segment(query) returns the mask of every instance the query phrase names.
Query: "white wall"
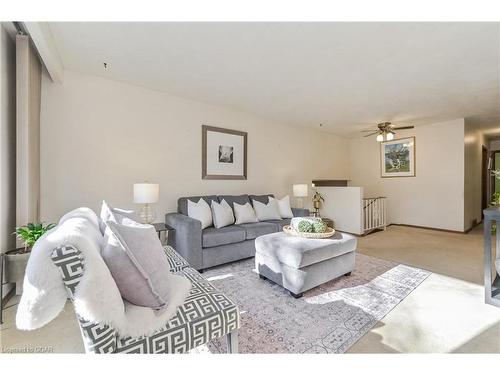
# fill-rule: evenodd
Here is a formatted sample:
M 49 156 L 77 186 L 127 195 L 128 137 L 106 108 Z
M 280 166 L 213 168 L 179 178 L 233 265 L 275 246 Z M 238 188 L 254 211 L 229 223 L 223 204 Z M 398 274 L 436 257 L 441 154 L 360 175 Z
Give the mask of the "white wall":
M 41 141 L 41 218 L 45 221 L 55 221 L 68 210 L 80 206 L 87 206 L 97 210 L 102 199 L 108 199 L 112 205 L 132 208 L 132 183 L 146 180 L 160 183 L 160 202 L 156 205 L 158 220 L 162 221 L 164 212 L 176 210 L 176 199 L 181 196 L 203 194 L 273 193 L 279 196 L 291 193 L 292 183 L 309 182 L 315 178 L 346 179 L 348 175 L 349 143 L 347 139 L 324 132 L 288 126 L 227 108 L 211 105 L 97 77 L 66 72 L 63 85 L 55 84 L 44 74 L 42 86 Z M 201 179 L 201 124 L 206 124 L 248 132 L 248 181 L 217 181 Z
M 483 132 L 479 129 L 475 128 L 473 124 L 466 120 L 465 123 L 465 144 L 464 167 L 465 171 L 464 188 L 464 223 L 465 229 L 471 228 L 475 223 L 479 223 L 482 217 L 481 213 L 482 209 L 482 146 L 488 147 Z
M 361 235 L 364 229 L 363 214 L 362 199 L 364 195 L 362 187 L 317 187 L 316 189 L 325 199 L 319 213 L 325 217 L 330 218 L 334 221 L 335 229 L 345 232 Z
M 404 224 L 460 231 L 464 231 L 464 119 L 459 119 L 451 121 L 421 126 L 409 130 L 397 132 L 397 138 L 416 136 L 416 177 L 386 178 L 380 178 L 380 143 L 376 142 L 374 137 L 352 139 L 351 144 L 351 177 L 350 186 L 360 186 L 365 188 L 365 197 L 378 196 L 386 196 L 388 200 L 388 223 Z

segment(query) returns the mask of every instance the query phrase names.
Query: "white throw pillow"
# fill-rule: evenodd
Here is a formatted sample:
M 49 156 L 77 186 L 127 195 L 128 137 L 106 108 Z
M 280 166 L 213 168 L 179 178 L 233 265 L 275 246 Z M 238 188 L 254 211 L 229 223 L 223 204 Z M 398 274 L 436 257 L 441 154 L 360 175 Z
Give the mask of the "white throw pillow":
M 108 205 L 103 199 L 101 207 L 99 229 L 104 236 L 106 229 L 106 222 L 111 221 L 120 224 L 128 225 L 129 222 L 137 222 L 137 219 L 135 215 L 133 210 L 128 210 L 117 208 L 112 207 Z
M 220 228 L 234 224 L 235 220 L 232 208 L 230 206 L 225 200 L 221 200 L 223 201 L 220 203 L 213 201 L 211 203 L 213 222 L 215 228 Z
M 274 220 L 281 220 L 282 218 L 279 211 L 277 202 L 269 196 L 269 200 L 268 204 L 265 204 L 256 200 L 252 200 L 254 210 L 259 221 Z
M 291 209 L 290 200 L 290 198 L 287 194 L 286 196 L 279 200 L 272 197 L 268 198 L 273 201 L 277 202 L 279 213 L 280 214 L 281 218 L 285 219 L 286 218 L 293 218 L 293 213 Z
M 207 202 L 201 197 L 197 203 L 188 200 L 188 216 L 201 222 L 202 229 L 212 226 L 213 222 L 212 216 L 212 212 Z
M 252 206 L 251 207 L 250 203 L 246 203 L 243 205 L 237 204 L 239 203 L 234 203 L 234 212 L 236 220 L 234 224 L 254 223 L 259 221 Z

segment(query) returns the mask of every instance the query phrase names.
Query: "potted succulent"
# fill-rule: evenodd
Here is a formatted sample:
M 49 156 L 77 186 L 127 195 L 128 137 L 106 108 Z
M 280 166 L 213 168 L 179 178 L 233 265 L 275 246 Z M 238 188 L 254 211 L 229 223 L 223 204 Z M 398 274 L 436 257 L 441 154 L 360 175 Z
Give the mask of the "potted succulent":
M 20 294 L 22 289 L 21 289 L 27 262 L 29 258 L 32 247 L 35 243 L 44 233 L 53 228 L 56 224 L 50 224 L 44 225 L 44 223 L 29 223 L 25 226 L 17 227 L 15 232 L 13 233 L 16 237 L 24 242 L 24 246 L 11 251 L 7 251 L 4 256 L 5 266 L 5 276 L 6 282 L 16 282 L 16 294 Z

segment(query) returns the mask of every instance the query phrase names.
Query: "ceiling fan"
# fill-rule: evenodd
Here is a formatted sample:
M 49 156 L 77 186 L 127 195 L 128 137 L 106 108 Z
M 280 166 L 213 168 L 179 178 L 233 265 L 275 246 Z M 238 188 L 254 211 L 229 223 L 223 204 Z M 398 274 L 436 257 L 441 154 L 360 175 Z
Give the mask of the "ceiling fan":
M 377 124 L 377 129 L 362 130 L 362 132 L 369 132 L 369 134 L 363 136 L 368 137 L 377 134 L 376 141 L 381 142 L 385 140 L 389 141 L 394 139 L 395 132 L 393 131 L 397 130 L 410 129 L 414 128 L 414 126 L 397 126 L 397 127 L 389 122 L 384 122 Z

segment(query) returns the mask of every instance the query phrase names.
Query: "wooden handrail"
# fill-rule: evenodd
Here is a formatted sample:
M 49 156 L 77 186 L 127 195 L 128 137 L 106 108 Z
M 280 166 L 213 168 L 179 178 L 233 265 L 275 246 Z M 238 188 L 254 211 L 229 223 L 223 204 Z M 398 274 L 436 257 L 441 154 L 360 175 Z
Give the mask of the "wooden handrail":
M 363 198 L 363 201 L 367 200 L 371 200 L 371 202 L 370 202 L 363 207 L 365 209 L 373 204 L 376 200 L 381 199 L 386 199 L 386 197 L 378 197 L 374 198 Z

